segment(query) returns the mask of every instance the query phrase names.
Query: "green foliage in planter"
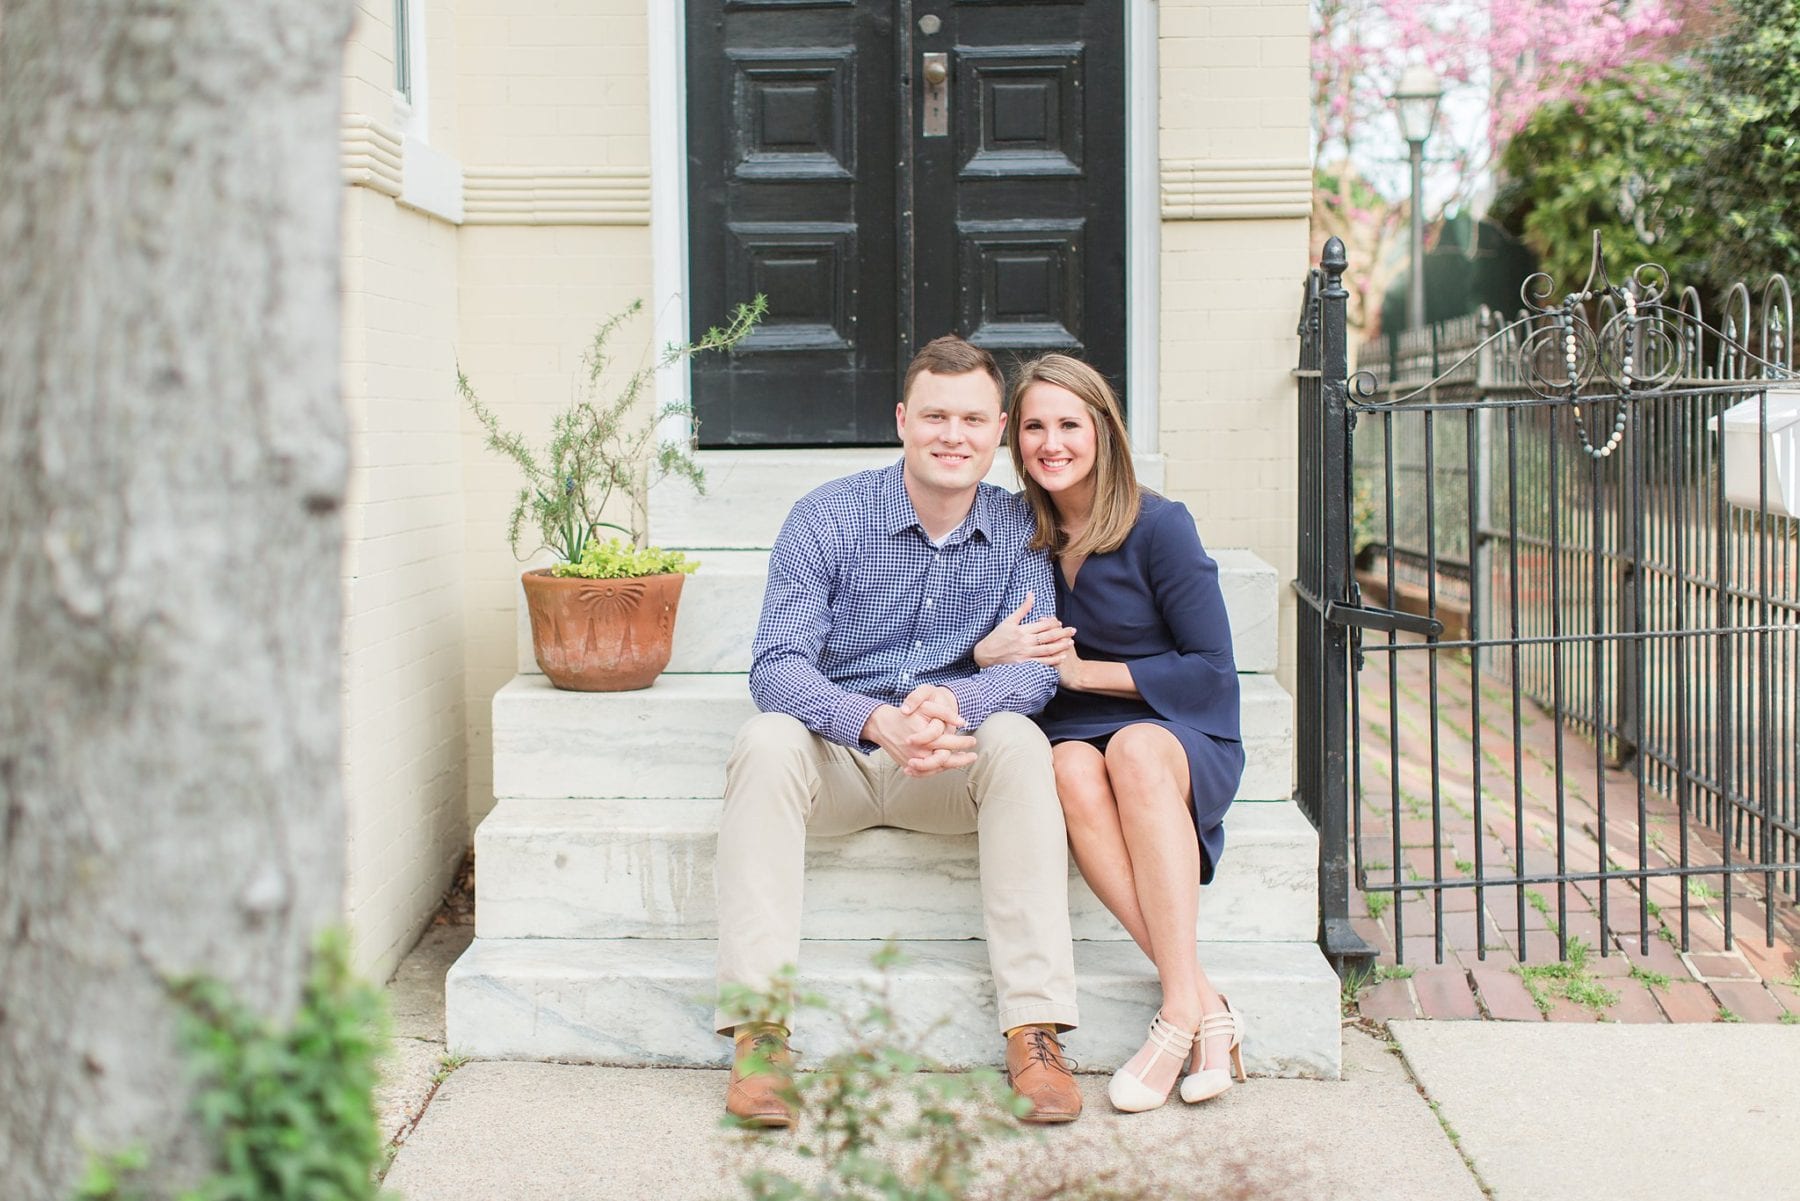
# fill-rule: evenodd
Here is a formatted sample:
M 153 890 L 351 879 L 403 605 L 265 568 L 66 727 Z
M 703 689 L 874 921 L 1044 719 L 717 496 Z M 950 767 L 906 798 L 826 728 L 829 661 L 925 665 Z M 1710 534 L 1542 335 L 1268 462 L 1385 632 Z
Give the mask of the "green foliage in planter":
M 353 976 L 347 941 L 341 932 L 328 932 L 318 940 L 300 1006 L 286 1029 L 279 1029 L 236 999 L 221 981 L 199 977 L 173 982 L 170 992 L 181 1009 L 180 1036 L 195 1079 L 194 1116 L 213 1147 L 215 1174 L 180 1196 L 180 1201 L 374 1201 L 383 1154 L 373 1095 L 387 1042 L 385 1002 L 380 991 Z M 147 1185 L 148 1158 L 140 1147 L 91 1159 L 73 1201 L 134 1201 L 154 1195 Z
M 656 547 L 641 547 L 614 537 L 603 543 L 596 540 L 588 542 L 577 561 L 557 563 L 551 571 L 558 577 L 576 577 L 590 579 L 612 579 L 638 577 L 678 572 L 684 574 L 693 573 L 700 564 L 679 551 L 666 550 Z
M 766 299 L 759 295 L 751 304 L 739 304 L 726 328 L 712 327 L 696 342 L 667 347 L 656 360 L 627 375 L 610 400 L 602 396 L 613 360 L 607 345 L 620 326 L 643 309 L 641 300 L 601 323 L 583 357 L 584 377 L 578 384 L 576 398 L 553 419 L 551 441 L 541 450 L 534 450 L 519 434 L 505 430 L 494 413 L 479 400 L 466 375 L 458 368 L 456 389 L 487 433 L 487 447 L 518 465 L 526 479 L 509 520 L 508 540 L 521 559 L 536 549 L 549 548 L 562 562 L 575 562 L 601 529 L 610 529 L 642 542 L 642 528 L 626 528 L 601 517 L 614 491 L 633 497 L 637 489 L 673 474 L 687 480 L 698 491 L 704 492 L 704 474 L 686 447 L 655 440 L 660 420 L 687 413 L 684 405 L 665 405 L 644 417 L 641 407 L 658 370 L 698 353 L 729 350 L 743 340 L 766 312 Z M 528 519 L 537 530 L 538 544 L 528 547 L 524 531 Z

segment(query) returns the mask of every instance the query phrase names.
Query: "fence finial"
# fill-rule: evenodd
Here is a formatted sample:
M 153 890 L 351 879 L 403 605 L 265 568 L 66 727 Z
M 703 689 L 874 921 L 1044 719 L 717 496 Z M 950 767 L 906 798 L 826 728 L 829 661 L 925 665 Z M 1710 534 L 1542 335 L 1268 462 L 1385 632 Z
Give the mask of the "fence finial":
M 1324 245 L 1321 260 L 1321 265 L 1333 283 L 1337 282 L 1347 268 L 1348 264 L 1346 249 L 1342 239 L 1336 236 L 1331 236 Z

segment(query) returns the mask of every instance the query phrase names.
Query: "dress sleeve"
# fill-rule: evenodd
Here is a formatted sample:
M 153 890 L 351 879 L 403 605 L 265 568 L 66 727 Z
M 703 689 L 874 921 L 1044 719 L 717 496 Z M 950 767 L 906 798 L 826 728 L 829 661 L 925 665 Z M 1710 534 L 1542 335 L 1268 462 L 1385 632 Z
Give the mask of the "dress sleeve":
M 1217 564 L 1203 549 L 1193 519 L 1184 504 L 1172 501 L 1152 517 L 1144 563 L 1145 577 L 1154 602 L 1175 644 L 1172 650 L 1128 661 L 1133 681 L 1145 702 L 1167 719 L 1194 727 L 1219 738 L 1240 739 L 1239 692 L 1228 618 L 1219 582 Z

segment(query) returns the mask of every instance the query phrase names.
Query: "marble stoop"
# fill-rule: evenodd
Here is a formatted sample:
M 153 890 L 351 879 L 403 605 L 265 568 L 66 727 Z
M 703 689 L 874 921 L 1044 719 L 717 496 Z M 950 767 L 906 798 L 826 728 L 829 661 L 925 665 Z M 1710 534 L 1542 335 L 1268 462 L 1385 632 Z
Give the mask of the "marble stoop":
M 477 935 L 482 938 L 595 938 L 712 939 L 717 932 L 713 872 L 720 799 L 663 798 L 619 800 L 503 800 L 477 830 Z M 883 828 L 843 837 L 808 840 L 803 938 L 824 940 L 896 939 L 920 941 L 979 939 L 982 935 L 977 839 Z M 1292 802 L 1242 802 L 1230 812 L 1226 867 L 1203 892 L 1195 926 L 1209 942 L 1311 941 L 1317 922 L 1317 833 Z M 1080 940 L 1125 941 L 1128 937 L 1071 866 L 1069 890 L 1073 935 Z
M 517 676 L 497 693 L 492 706 L 495 799 L 722 796 L 725 764 L 737 728 L 756 713 L 745 674 L 664 675 L 648 690 L 620 693 L 576 693 L 557 690 L 542 676 Z M 1290 697 L 1270 675 L 1241 675 L 1241 716 L 1247 764 L 1238 800 L 1279 800 L 1292 796 L 1293 705 Z
M 447 1047 L 452 1054 L 630 1065 L 723 1066 L 729 1044 L 711 1030 L 714 953 L 711 941 L 618 939 L 564 940 L 478 938 L 448 974 Z M 1339 981 L 1312 942 L 1202 943 L 1198 950 L 1213 979 L 1247 1017 L 1244 1058 L 1249 1071 L 1265 1075 L 1335 1077 L 1340 1067 Z M 940 1022 L 927 1039 L 928 1052 L 953 1067 L 995 1066 L 1001 1051 L 985 945 L 974 941 L 902 942 L 905 963 L 892 977 L 892 1008 L 914 1030 Z M 1084 1070 L 1110 1071 L 1136 1051 L 1158 999 L 1154 976 L 1132 943 L 1088 941 L 1075 944 L 1082 1026 L 1067 1036 L 1068 1049 Z M 876 974 L 871 964 L 877 941 L 806 941 L 799 965 L 806 987 L 825 996 L 836 1014 L 857 1013 Z M 797 1021 L 795 1043 L 807 1058 L 828 1054 L 844 1043 L 837 1021 L 814 1013 Z
M 767 547 L 794 500 L 822 480 L 895 461 L 894 451 L 703 451 L 707 497 L 669 481 L 651 491 L 651 540 L 693 551 L 704 566 L 685 586 L 670 669 L 648 690 L 614 695 L 557 692 L 536 672 L 522 621 L 520 673 L 493 702 L 495 807 L 477 830 L 477 938 L 446 979 L 449 1050 L 474 1057 L 548 1059 L 636 1065 L 721 1065 L 728 1046 L 709 1029 L 716 928 L 711 868 L 725 759 L 738 726 L 755 712 L 747 690 L 748 651 L 766 575 Z M 1260 1074 L 1331 1076 L 1339 1074 L 1339 984 L 1316 947 L 1317 835 L 1291 802 L 1294 704 L 1274 678 L 1280 581 L 1274 568 L 1244 551 L 1220 550 L 1217 554 L 1241 675 L 1248 766 L 1229 828 L 1226 867 L 1199 905 L 1202 962 L 1250 1020 L 1246 1064 Z M 976 839 L 882 829 L 809 844 L 802 979 L 846 1012 L 872 974 L 870 957 L 886 937 L 898 936 L 907 958 L 893 978 L 895 1008 L 905 1022 L 944 1023 L 932 1032 L 932 1053 L 954 1065 L 992 1065 L 999 1055 L 992 990 L 981 933 Z M 1153 968 L 1071 870 L 1070 893 L 1083 1024 L 1068 1040 L 1087 1070 L 1109 1071 L 1135 1049 L 1158 998 Z M 803 1024 L 796 1045 L 816 1055 L 834 1047 L 835 1025 L 821 1017 Z M 1140 456 L 1140 478 L 1160 487 L 1161 459 Z M 988 479 L 1012 487 L 1011 469 L 1002 461 Z

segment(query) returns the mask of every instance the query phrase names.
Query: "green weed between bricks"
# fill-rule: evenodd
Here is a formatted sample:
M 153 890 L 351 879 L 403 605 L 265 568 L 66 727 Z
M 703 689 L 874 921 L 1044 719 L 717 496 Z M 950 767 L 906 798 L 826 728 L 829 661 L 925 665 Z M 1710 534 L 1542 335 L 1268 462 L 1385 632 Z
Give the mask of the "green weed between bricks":
M 1050 1140 L 1015 1123 L 1030 1107 L 994 1069 L 952 1072 L 925 1049 L 944 1020 L 909 1030 L 898 1021 L 893 1004 L 894 971 L 906 957 L 890 942 L 872 957 L 878 979 L 862 986 L 853 1002 L 840 1008 L 822 996 L 800 990 L 791 969 L 778 975 L 766 991 L 726 989 L 723 1006 L 747 1020 L 788 1024 L 796 1013 L 841 1024 L 841 1049 L 797 1073 L 782 1094 L 796 1112 L 793 1133 L 744 1130 L 742 1148 L 754 1164 L 739 1180 L 751 1201 L 1122 1201 L 1158 1201 L 1178 1192 L 1176 1181 L 1199 1188 L 1212 1201 L 1300 1199 L 1312 1195 L 1279 1172 L 1241 1156 L 1219 1155 L 1216 1148 L 1158 1148 L 1154 1170 L 1146 1163 L 1144 1147 L 1129 1146 L 1118 1134 L 1105 1156 L 1084 1155 L 1064 1138 Z M 1004 1173 L 993 1169 L 992 1158 L 1023 1140 L 1030 1151 L 1012 1156 Z M 796 1042 L 803 1044 L 807 1022 L 802 1021 Z M 769 1066 L 752 1061 L 751 1071 Z
M 195 977 L 172 983 L 171 992 L 182 1011 L 179 1033 L 195 1079 L 194 1113 L 214 1149 L 215 1174 L 179 1196 L 179 1201 L 371 1201 L 377 1194 L 376 1173 L 384 1159 L 373 1099 L 379 1061 L 387 1045 L 385 1001 L 379 991 L 354 977 L 344 934 L 332 931 L 318 940 L 300 1007 L 286 1030 L 278 1029 L 237 1000 L 221 981 Z M 143 1201 L 152 1196 L 143 1177 L 150 1166 L 143 1148 L 135 1147 L 91 1160 L 72 1201 Z

